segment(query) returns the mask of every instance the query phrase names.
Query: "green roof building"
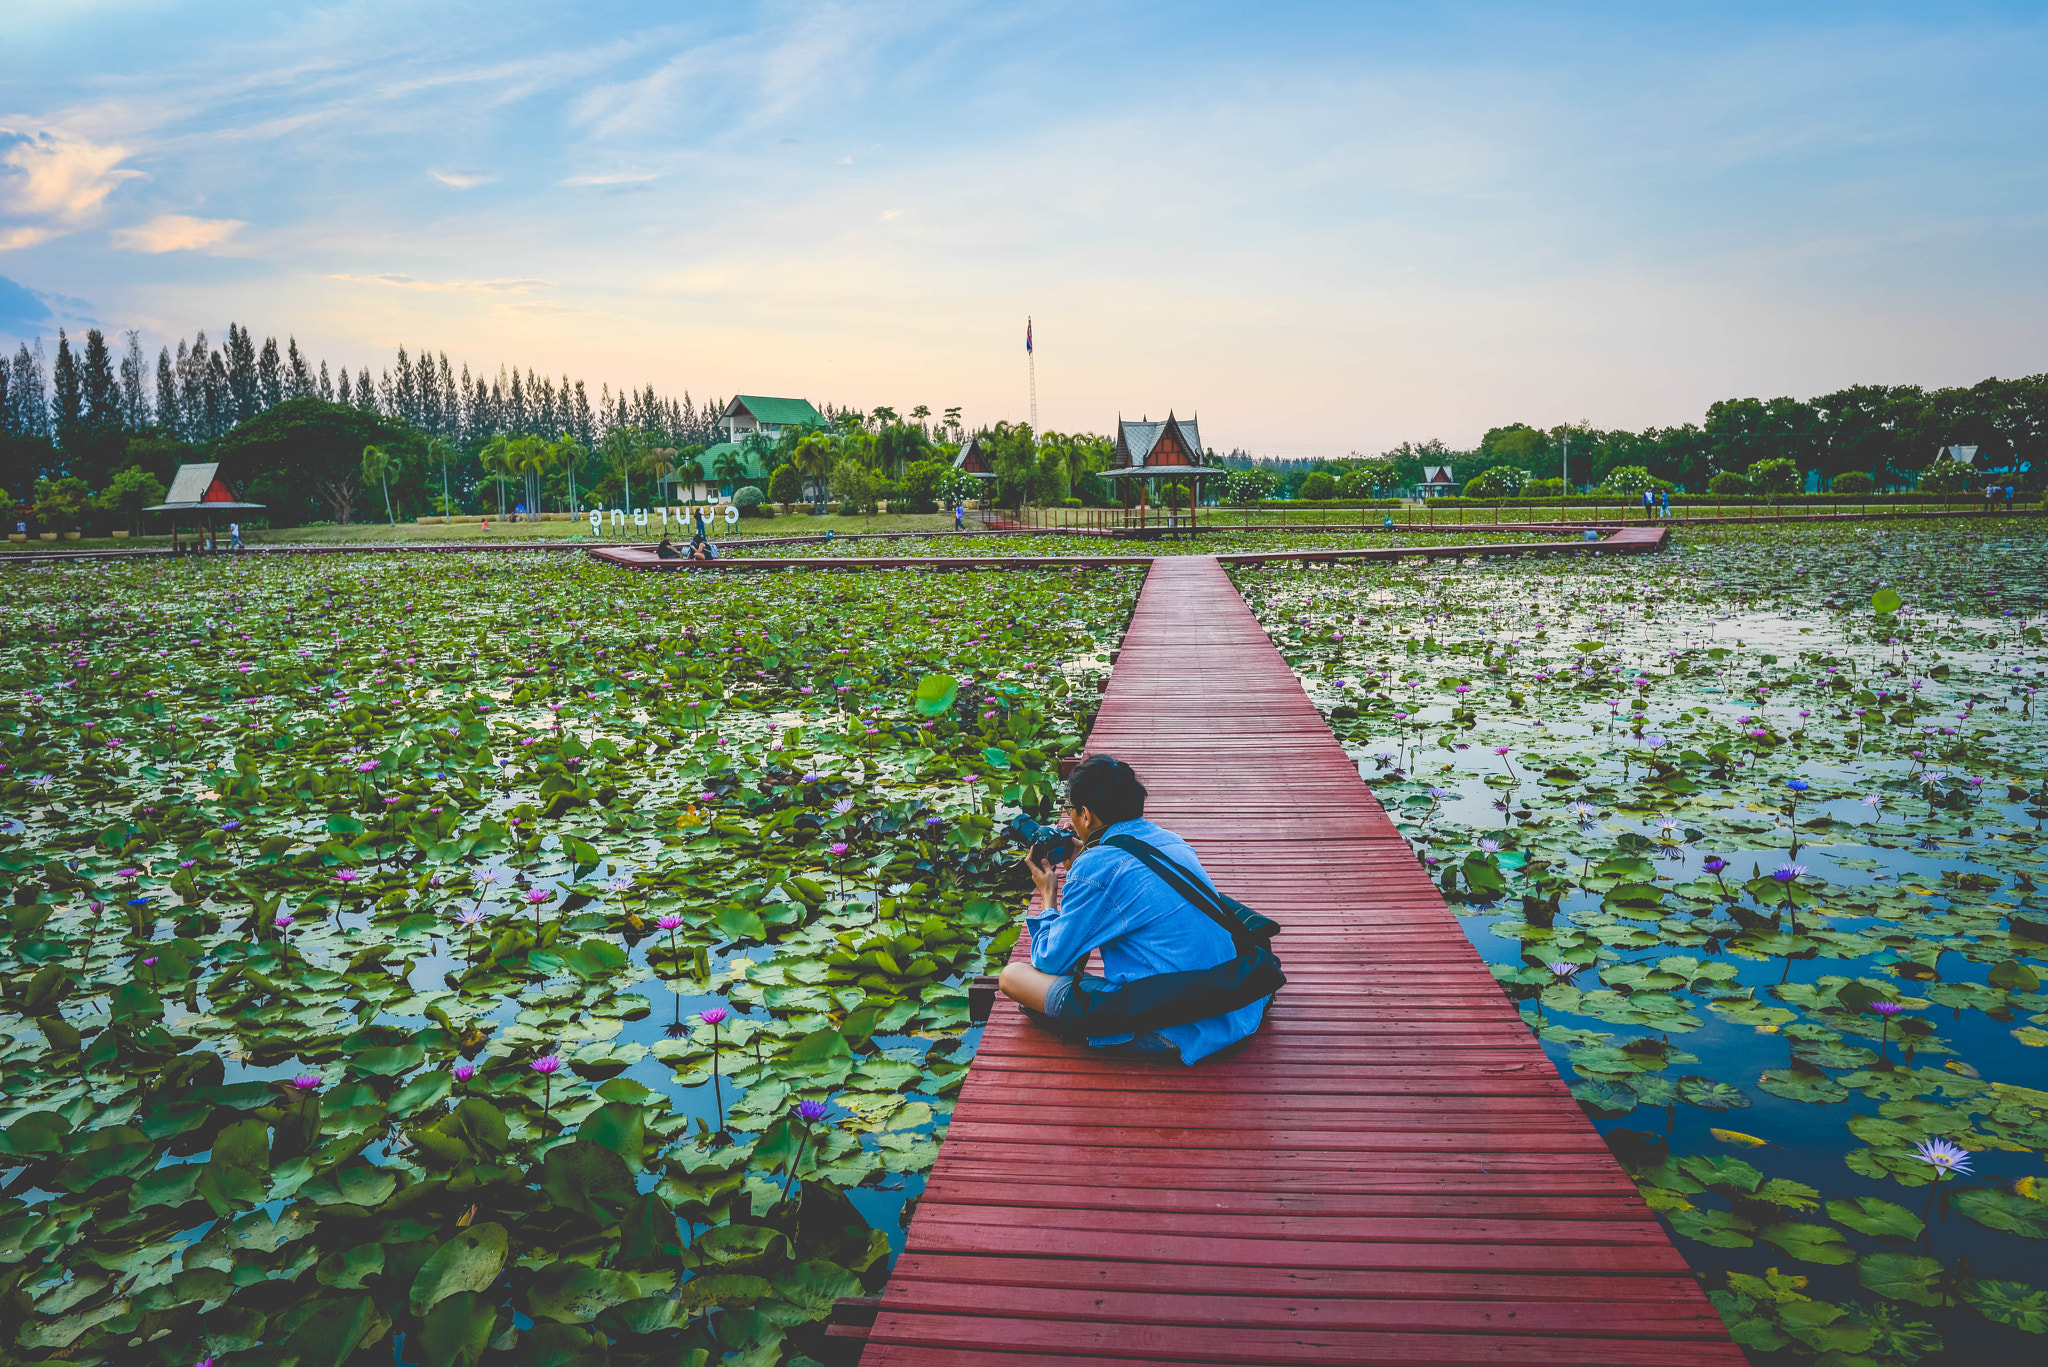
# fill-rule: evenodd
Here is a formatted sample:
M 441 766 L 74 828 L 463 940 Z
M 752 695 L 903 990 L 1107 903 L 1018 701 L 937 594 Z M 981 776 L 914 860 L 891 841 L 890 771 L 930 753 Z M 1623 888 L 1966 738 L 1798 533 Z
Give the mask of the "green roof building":
M 738 443 L 757 430 L 771 442 L 779 441 L 786 426 L 825 426 L 825 419 L 807 399 L 737 395 L 730 400 L 720 415 L 727 432 L 727 443 Z

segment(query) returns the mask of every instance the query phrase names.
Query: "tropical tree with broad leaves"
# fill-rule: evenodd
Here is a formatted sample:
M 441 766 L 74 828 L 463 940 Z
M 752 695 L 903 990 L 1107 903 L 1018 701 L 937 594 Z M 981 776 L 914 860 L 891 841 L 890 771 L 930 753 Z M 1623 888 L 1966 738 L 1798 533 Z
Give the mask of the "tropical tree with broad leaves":
M 372 444 L 364 446 L 362 454 L 362 476 L 364 480 L 375 480 L 380 484 L 387 509 L 387 521 L 395 527 L 395 517 L 389 495 L 388 482 L 389 476 L 400 467 L 397 456 L 387 447 Z

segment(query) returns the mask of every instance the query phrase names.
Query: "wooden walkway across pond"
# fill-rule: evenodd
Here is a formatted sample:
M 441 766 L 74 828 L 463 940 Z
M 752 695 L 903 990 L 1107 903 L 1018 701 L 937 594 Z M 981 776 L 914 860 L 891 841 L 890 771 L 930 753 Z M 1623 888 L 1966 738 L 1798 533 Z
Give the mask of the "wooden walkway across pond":
M 660 559 L 652 546 L 607 546 L 590 549 L 593 559 L 627 569 L 656 572 L 774 572 L 816 570 L 993 570 L 1148 565 L 1158 560 L 1189 557 L 1185 550 L 1161 554 L 1116 550 L 1135 543 L 1098 540 L 1104 551 L 1049 555 L 886 556 L 861 554 L 785 557 L 732 555 L 710 563 Z M 1656 552 L 1667 543 L 1668 527 L 1610 529 L 1591 540 L 1491 543 L 1454 542 L 1426 545 L 1368 546 L 1237 552 L 1210 557 L 1225 564 L 1244 565 L 1296 562 L 1397 561 L 1406 558 L 1462 561 L 1469 558 Z
M 998 999 L 859 1360 L 868 1367 L 1096 1367 L 1113 1362 L 1230 1364 L 1593 1364 L 1674 1367 L 1745 1362 L 1693 1278 L 1213 557 L 1172 557 L 1153 562 L 1088 746 L 1131 761 L 1151 791 L 1147 814 L 1192 840 L 1219 886 L 1284 923 L 1277 945 L 1289 977 L 1258 1036 L 1195 1067 L 1102 1059 L 1029 1025 L 1009 1002 Z M 863 1331 L 844 1324 L 831 1331 L 845 1347 Z

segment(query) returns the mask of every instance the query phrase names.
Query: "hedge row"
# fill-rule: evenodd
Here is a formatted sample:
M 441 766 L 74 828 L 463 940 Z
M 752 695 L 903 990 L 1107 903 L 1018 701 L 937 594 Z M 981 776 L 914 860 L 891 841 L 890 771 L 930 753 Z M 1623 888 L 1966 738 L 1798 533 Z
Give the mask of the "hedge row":
M 1843 495 L 1830 493 L 1732 496 L 1705 494 L 1675 494 L 1671 496 L 1672 506 L 1748 508 L 1761 509 L 1796 505 L 1810 507 L 1877 505 L 1911 505 L 1954 506 L 1983 501 L 1981 492 L 1946 495 L 1914 493 Z M 1420 501 L 1424 505 L 1481 508 L 1503 507 L 1516 509 L 1569 507 L 1641 508 L 1641 495 L 1593 494 L 1543 497 L 1477 498 L 1446 496 Z M 1248 506 L 1255 509 L 1395 508 L 1409 506 L 1406 500 L 1339 498 L 1328 500 L 1269 500 Z M 2016 494 L 2015 503 L 2037 501 L 2032 494 Z

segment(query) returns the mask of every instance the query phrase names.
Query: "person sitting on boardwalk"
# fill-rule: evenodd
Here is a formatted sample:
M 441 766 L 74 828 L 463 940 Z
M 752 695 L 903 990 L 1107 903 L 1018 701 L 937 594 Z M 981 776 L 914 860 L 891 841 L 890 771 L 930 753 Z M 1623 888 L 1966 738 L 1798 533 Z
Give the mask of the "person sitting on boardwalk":
M 657 558 L 666 560 L 683 558 L 681 553 L 676 550 L 668 536 L 665 532 L 656 550 Z
M 714 561 L 717 557 L 716 549 L 702 533 L 692 537 L 688 559 L 695 561 Z
M 1032 962 L 1007 964 L 999 979 L 1000 990 L 1029 1011 L 1055 1022 L 1073 1007 L 1076 981 L 1091 992 L 1111 990 L 1150 976 L 1211 968 L 1237 954 L 1232 936 L 1129 852 L 1100 843 L 1108 836 L 1129 836 L 1148 845 L 1199 884 L 1215 888 L 1192 848 L 1181 837 L 1143 818 L 1146 791 L 1131 766 L 1106 755 L 1092 755 L 1077 767 L 1069 783 L 1068 806 L 1073 831 L 1088 848 L 1073 860 L 1062 894 L 1054 867 L 1026 859 L 1045 910 L 1027 919 Z M 1223 1014 L 1154 1030 L 1089 1038 L 1089 1046 L 1137 1055 L 1176 1053 L 1189 1065 L 1256 1032 L 1270 996 Z M 1091 952 L 1100 949 L 1106 978 L 1079 973 Z

